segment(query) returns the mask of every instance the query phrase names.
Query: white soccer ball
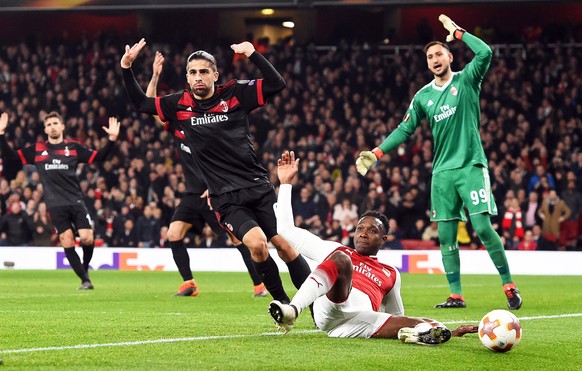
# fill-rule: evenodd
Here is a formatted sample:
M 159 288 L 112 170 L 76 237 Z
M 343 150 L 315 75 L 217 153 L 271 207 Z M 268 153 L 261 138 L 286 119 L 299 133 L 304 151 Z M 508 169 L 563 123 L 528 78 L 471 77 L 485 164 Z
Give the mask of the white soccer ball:
M 478 332 L 480 340 L 485 347 L 496 352 L 506 352 L 512 349 L 518 345 L 522 336 L 522 327 L 517 317 L 512 313 L 506 310 L 493 310 L 485 315 L 479 323 Z

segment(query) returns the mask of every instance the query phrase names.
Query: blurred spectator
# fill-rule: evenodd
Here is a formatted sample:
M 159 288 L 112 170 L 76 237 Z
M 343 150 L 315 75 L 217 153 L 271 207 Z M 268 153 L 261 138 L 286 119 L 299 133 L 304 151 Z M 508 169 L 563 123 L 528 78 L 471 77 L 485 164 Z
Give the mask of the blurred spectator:
M 582 232 L 579 228 L 582 218 L 581 216 L 582 212 L 582 194 L 577 189 L 576 182 L 576 178 L 573 172 L 569 172 L 567 175 L 567 188 L 562 193 L 562 198 L 565 203 L 571 212 L 570 216 L 562 222 L 560 229 L 560 245 L 565 247 L 569 250 L 574 250 L 577 246 L 579 236 Z
M 303 186 L 300 191 L 299 197 L 293 197 L 292 202 L 293 211 L 295 216 L 299 215 L 305 220 L 309 219 L 317 214 L 318 210 L 316 205 L 311 196 L 311 192 L 309 187 Z
M 422 240 L 427 241 L 431 240 L 435 242 L 436 246 L 440 244 L 438 236 L 438 223 L 433 221 L 429 224 L 425 228 L 421 238 Z
M 23 210 L 20 202 L 13 202 L 10 207 L 10 211 L 0 219 L 0 245 L 5 246 L 27 246 L 31 239 L 32 232 L 34 227 L 32 222 Z
M 414 225 L 407 238 L 421 240 L 426 227 L 426 223 L 424 219 L 420 218 L 421 219 L 417 219 Z
M 541 220 L 538 215 L 537 212 L 540 205 L 538 201 L 539 197 L 536 192 L 530 192 L 528 196 L 528 202 L 521 206 L 521 209 L 524 210 L 523 220 L 525 229 L 532 229 L 536 225 L 541 225 Z
M 136 226 L 136 231 L 139 243 L 138 244 L 139 247 L 144 247 L 148 248 L 157 247 L 159 240 L 159 232 L 161 227 L 160 220 L 155 217 L 153 208 L 149 205 L 146 205 L 143 210 L 143 214 L 137 219 Z
M 339 220 L 333 219 L 332 218 L 331 222 L 327 223 L 326 227 L 321 233 L 321 238 L 325 240 L 329 240 L 339 242 L 341 243 L 342 233 L 342 228 Z
M 393 218 L 389 218 L 389 231 L 387 235 L 387 241 L 382 245 L 381 249 L 399 250 L 403 250 L 402 239 L 402 233 L 399 227 L 397 221 Z
M 118 236 L 116 244 L 113 246 L 120 247 L 138 247 L 139 241 L 136 229 L 134 225 L 133 219 L 128 219 L 124 221 L 123 229 Z
M 333 219 L 338 220 L 342 223 L 345 223 L 346 218 L 352 221 L 357 220 L 358 216 L 358 210 L 357 206 L 350 201 L 349 197 L 344 196 L 340 204 L 335 204 L 333 214 Z
M 536 166 L 535 170 L 535 174 L 531 177 L 528 186 L 528 192 L 536 191 L 540 196 L 543 196 L 544 191 L 551 189 L 555 189 L 555 184 L 553 176 L 545 171 L 544 167 L 541 164 Z
M 58 240 L 58 235 L 54 226 L 51 221 L 46 209 L 46 204 L 42 202 L 38 204 L 38 208 L 33 217 L 33 223 L 32 246 L 55 246 Z
M 559 241 L 560 227 L 561 223 L 570 217 L 571 211 L 564 201 L 560 199 L 556 191 L 557 190 L 551 190 L 543 201 L 541 206 L 538 211 L 538 215 L 542 220 L 542 236 L 538 244 L 538 250 L 557 250 Z
M 533 237 L 533 233 L 531 230 L 527 230 L 524 235 L 524 239 L 518 243 L 517 249 L 522 251 L 535 250 L 537 249 L 537 243 L 534 239 Z
M 198 245 L 195 247 L 202 248 L 221 248 L 226 247 L 226 242 L 225 235 L 218 236 L 208 225 L 205 225 L 202 232 L 201 236 L 200 236 Z
M 507 205 L 502 221 L 502 235 L 505 239 L 505 248 L 513 250 L 517 249 L 518 244 L 524 238 L 524 229 L 522 219 L 522 212 L 517 198 L 513 197 L 506 201 Z

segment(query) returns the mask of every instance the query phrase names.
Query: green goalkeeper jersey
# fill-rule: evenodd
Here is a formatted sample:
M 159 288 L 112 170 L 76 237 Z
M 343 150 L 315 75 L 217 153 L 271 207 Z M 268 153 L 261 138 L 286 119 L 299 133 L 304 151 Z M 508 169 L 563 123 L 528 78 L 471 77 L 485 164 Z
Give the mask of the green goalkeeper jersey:
M 492 52 L 488 45 L 478 38 L 465 32 L 462 39 L 476 55 L 460 72 L 453 72 L 452 78 L 442 86 L 438 86 L 434 80 L 418 91 L 411 102 L 401 123 L 384 141 L 379 147 L 385 154 L 391 151 L 411 136 L 424 118 L 429 121 L 434 140 L 433 173 L 477 164 L 487 167 L 487 160 L 482 146 L 479 129 L 480 111 L 480 104 L 479 95 L 483 78 L 489 67 L 492 56 Z

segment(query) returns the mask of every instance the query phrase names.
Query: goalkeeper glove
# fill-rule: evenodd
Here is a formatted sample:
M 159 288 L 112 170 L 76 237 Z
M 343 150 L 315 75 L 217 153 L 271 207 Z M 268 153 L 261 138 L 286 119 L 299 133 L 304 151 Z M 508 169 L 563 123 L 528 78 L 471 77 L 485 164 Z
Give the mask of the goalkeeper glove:
M 356 161 L 356 168 L 359 173 L 364 176 L 373 164 L 377 162 L 379 158 L 380 158 L 385 154 L 380 148 L 376 147 L 371 151 L 362 151 Z
M 448 34 L 445 41 L 450 42 L 454 40 L 454 39 L 461 40 L 463 35 L 466 31 L 460 27 L 447 16 L 443 14 L 442 13 L 439 17 L 439 21 L 443 24 L 444 28 L 448 30 L 449 32 L 449 36 Z

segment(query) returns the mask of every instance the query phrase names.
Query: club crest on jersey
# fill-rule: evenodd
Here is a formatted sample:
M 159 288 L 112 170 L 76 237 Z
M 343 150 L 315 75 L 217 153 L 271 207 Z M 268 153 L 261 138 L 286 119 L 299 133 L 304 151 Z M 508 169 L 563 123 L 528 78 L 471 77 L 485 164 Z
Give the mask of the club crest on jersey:
M 70 152 L 68 148 L 68 146 L 66 146 L 65 149 L 64 153 L 66 157 L 70 156 Z
M 452 86 L 451 89 L 451 93 L 453 96 L 457 96 L 458 92 L 458 89 L 454 86 Z
M 228 104 L 223 100 L 221 100 L 219 104 L 220 107 L 222 111 L 226 113 L 227 111 L 228 113 Z

